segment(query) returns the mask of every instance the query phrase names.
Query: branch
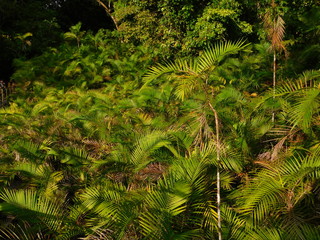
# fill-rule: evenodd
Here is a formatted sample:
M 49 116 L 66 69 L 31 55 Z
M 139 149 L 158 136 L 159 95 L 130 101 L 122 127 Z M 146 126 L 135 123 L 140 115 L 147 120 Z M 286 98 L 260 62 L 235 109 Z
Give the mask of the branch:
M 111 9 L 104 4 L 101 0 L 96 0 L 98 4 L 102 6 L 105 10 L 106 12 L 111 18 L 115 25 L 117 31 L 118 29 L 119 31 L 119 28 L 117 20 L 112 14 L 112 13 Z

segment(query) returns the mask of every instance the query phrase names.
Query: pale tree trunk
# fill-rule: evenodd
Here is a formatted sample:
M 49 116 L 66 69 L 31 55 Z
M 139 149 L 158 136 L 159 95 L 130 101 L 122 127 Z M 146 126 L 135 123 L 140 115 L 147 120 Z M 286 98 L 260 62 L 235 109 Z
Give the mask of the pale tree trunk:
M 221 219 L 221 193 L 220 195 L 221 189 L 220 169 L 220 153 L 221 147 L 220 143 L 219 130 L 219 120 L 217 112 L 213 107 L 209 101 L 209 105 L 211 109 L 214 114 L 215 121 L 216 135 L 216 147 L 217 167 L 217 176 L 216 174 L 217 180 L 217 210 L 218 220 L 217 218 L 218 224 L 218 239 L 221 240 L 222 240 L 222 236 Z

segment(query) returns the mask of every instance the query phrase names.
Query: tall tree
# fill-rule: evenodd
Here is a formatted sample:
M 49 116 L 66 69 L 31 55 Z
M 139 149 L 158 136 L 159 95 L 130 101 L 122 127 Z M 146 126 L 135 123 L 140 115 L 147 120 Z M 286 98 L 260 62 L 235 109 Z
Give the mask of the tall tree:
M 280 13 L 274 0 L 272 0 L 271 5 L 271 6 L 267 11 L 263 18 L 265 28 L 267 33 L 267 37 L 271 43 L 271 47 L 270 48 L 273 54 L 273 99 L 275 99 L 276 86 L 276 82 L 277 60 L 277 53 L 281 51 L 286 51 L 286 49 L 283 43 L 283 40 L 285 32 L 285 23 Z M 275 114 L 273 111 L 272 116 L 272 121 L 273 123 L 275 118 Z

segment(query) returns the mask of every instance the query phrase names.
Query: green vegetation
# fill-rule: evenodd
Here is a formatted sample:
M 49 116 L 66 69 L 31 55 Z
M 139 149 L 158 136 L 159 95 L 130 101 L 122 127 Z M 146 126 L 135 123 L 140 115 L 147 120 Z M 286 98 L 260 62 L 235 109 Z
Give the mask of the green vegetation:
M 317 240 L 320 235 L 320 49 L 319 44 L 320 6 L 317 0 L 300 1 L 194 0 L 127 0 L 102 1 L 94 0 L 79 1 L 18 1 L 3 0 L 0 5 L 0 32 L 0 45 L 4 50 L 0 58 L 1 77 L 5 78 L 14 67 L 11 77 L 0 85 L 0 239 L 24 240 L 45 239 L 138 239 L 167 240 L 171 239 L 276 240 Z M 107 26 L 98 30 L 94 22 L 74 23 L 75 18 L 71 13 L 83 8 L 105 14 Z M 14 12 L 19 13 L 19 18 L 12 18 Z M 25 13 L 32 10 L 32 16 Z

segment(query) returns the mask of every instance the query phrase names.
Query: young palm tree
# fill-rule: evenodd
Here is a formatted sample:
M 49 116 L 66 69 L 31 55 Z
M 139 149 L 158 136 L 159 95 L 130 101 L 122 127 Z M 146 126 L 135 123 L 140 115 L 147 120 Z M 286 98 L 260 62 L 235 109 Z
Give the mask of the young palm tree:
M 277 10 L 277 7 L 274 0 L 272 0 L 271 4 L 271 8 L 268 10 L 263 19 L 265 28 L 267 33 L 267 37 L 271 43 L 271 47 L 270 48 L 273 53 L 273 99 L 275 99 L 276 86 L 276 82 L 277 60 L 277 52 L 283 51 L 287 51 L 283 43 L 283 40 L 285 32 L 285 23 L 283 19 Z M 273 111 L 272 116 L 272 122 L 274 122 L 275 113 Z
M 196 110 L 199 114 L 197 119 L 200 124 L 200 126 L 197 132 L 196 142 L 200 147 L 204 147 L 208 142 L 212 140 L 215 132 L 215 139 L 217 166 L 217 194 L 218 234 L 219 240 L 222 239 L 221 225 L 220 198 L 220 176 L 221 140 L 219 135 L 220 131 L 220 125 L 218 113 L 214 106 L 214 98 L 219 88 L 216 84 L 220 80 L 215 73 L 217 69 L 229 55 L 235 54 L 244 49 L 247 45 L 242 40 L 234 43 L 228 42 L 217 44 L 203 52 L 204 53 L 197 58 L 188 60 L 183 60 L 179 59 L 174 62 L 172 62 L 165 64 L 159 64 L 151 68 L 144 78 L 146 85 L 152 81 L 164 77 L 169 80 L 172 80 L 175 90 L 174 92 L 177 98 L 183 101 L 190 96 L 195 100 L 199 102 L 198 109 L 193 109 L 192 112 Z M 213 115 L 214 119 L 215 131 L 210 126 L 212 123 L 209 118 L 209 115 Z

